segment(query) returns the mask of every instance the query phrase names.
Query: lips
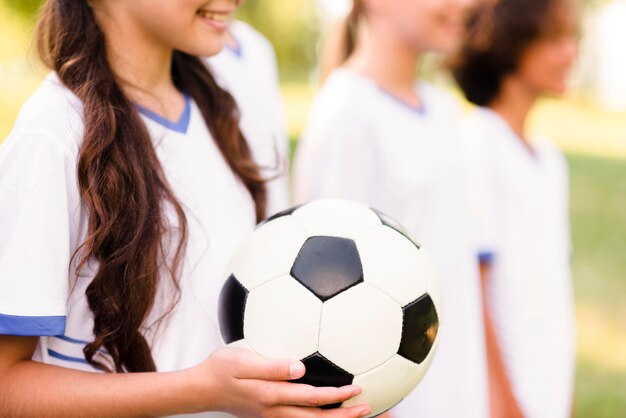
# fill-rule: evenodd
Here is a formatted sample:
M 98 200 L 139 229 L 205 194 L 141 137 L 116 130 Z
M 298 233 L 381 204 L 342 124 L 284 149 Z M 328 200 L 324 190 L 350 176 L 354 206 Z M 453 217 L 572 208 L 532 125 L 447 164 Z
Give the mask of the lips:
M 197 13 L 201 20 L 210 27 L 217 31 L 222 32 L 226 31 L 228 28 L 234 12 L 234 10 L 224 11 L 218 11 L 212 10 L 200 9 Z
M 210 20 L 218 22 L 228 23 L 232 18 L 233 11 L 229 11 L 223 12 L 221 11 L 199 10 L 197 14 L 201 17 Z

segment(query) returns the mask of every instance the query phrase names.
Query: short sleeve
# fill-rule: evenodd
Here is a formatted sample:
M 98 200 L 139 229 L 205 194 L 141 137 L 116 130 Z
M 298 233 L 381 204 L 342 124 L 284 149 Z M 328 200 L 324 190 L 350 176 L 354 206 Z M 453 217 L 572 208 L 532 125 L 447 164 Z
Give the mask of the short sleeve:
M 501 201 L 498 196 L 497 177 L 497 168 L 493 150 L 488 148 L 485 139 L 479 135 L 473 135 L 471 129 L 465 131 L 465 144 L 468 170 L 467 179 L 468 192 L 470 205 L 470 212 L 472 216 L 475 250 L 480 262 L 491 263 L 498 251 L 497 222 L 500 211 L 498 206 Z
M 0 335 L 43 336 L 60 335 L 64 334 L 69 282 L 70 244 L 70 201 L 76 202 L 75 169 L 72 156 L 64 144 L 43 133 L 29 134 L 13 134 L 0 148 Z
M 372 201 L 372 192 L 375 188 L 373 184 L 375 177 L 373 172 L 374 168 L 379 166 L 376 160 L 375 152 L 366 123 L 360 122 L 351 123 L 348 119 L 334 121 L 337 123 L 317 124 L 312 120 L 298 147 L 295 170 L 294 196 L 299 203 L 320 198 L 341 198 L 367 203 Z

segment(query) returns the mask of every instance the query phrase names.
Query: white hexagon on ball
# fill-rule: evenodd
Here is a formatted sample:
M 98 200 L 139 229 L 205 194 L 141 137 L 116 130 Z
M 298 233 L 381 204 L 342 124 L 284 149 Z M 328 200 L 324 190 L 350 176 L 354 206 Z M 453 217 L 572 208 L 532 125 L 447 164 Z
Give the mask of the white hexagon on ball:
M 362 261 L 364 281 L 374 286 L 395 299 L 402 307 L 410 303 L 429 290 L 429 283 L 431 276 L 429 269 L 430 265 L 424 258 L 424 251 L 416 248 L 415 244 L 395 230 L 389 227 L 381 225 L 367 232 L 356 240 L 357 248 Z
M 320 328 L 319 345 L 319 353 L 341 368 L 354 375 L 360 374 L 370 370 L 387 361 L 397 353 L 401 341 L 403 316 L 401 307 L 391 298 L 372 286 L 364 282 L 343 292 L 324 303 Z
M 322 302 L 307 289 L 290 276 L 286 275 L 266 283 L 251 291 L 247 297 L 244 318 L 244 334 L 246 343 L 256 352 L 268 358 L 285 358 L 302 359 L 316 352 L 318 345 L 318 329 L 322 312 Z
M 260 226 L 250 237 L 237 252 L 233 261 L 233 272 L 241 284 L 249 291 L 275 278 L 288 274 L 299 251 L 308 237 L 301 225 L 291 216 L 285 216 Z
M 310 236 L 330 236 L 354 239 L 366 232 L 370 229 L 374 227 L 382 224 L 380 219 L 373 211 L 363 204 L 343 200 L 323 199 L 311 202 L 295 210 L 292 215 L 302 226 Z
M 373 413 L 367 417 L 372 417 L 390 409 L 398 403 L 398 399 L 402 399 L 408 395 L 421 380 L 428 369 L 430 363 L 418 365 L 398 355 L 395 355 L 385 363 L 365 373 L 355 376 L 353 384 L 359 386 L 362 390 L 361 394 L 343 403 L 342 406 L 348 407 L 357 405 L 364 402 L 368 403 Z

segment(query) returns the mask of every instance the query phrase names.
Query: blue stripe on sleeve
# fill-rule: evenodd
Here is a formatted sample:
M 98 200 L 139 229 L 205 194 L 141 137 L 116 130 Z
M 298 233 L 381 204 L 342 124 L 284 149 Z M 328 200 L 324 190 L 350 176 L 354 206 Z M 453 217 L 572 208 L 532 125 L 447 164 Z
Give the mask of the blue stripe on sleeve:
M 90 365 L 84 358 L 71 357 L 57 352 L 53 350 L 49 349 L 47 350 L 48 354 L 52 357 L 62 360 L 72 362 Z
M 489 251 L 481 251 L 483 252 L 479 252 L 478 257 L 480 263 L 484 263 L 489 264 L 493 262 L 494 257 L 494 253 Z
M 81 340 L 72 338 L 65 335 L 57 335 L 56 338 L 58 338 L 64 341 L 75 344 L 85 345 L 89 344 L 89 341 Z
M 0 314 L 0 334 L 4 335 L 23 336 L 52 336 L 61 335 L 65 333 L 66 320 L 66 316 L 17 316 Z

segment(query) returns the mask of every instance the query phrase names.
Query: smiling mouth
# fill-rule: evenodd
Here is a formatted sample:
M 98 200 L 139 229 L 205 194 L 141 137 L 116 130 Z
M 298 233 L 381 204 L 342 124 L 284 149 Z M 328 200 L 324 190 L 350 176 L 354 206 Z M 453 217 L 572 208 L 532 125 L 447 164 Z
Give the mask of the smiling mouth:
M 229 23 L 232 18 L 233 12 L 231 11 L 225 12 L 221 12 L 205 10 L 199 10 L 197 13 L 200 17 L 218 22 Z

